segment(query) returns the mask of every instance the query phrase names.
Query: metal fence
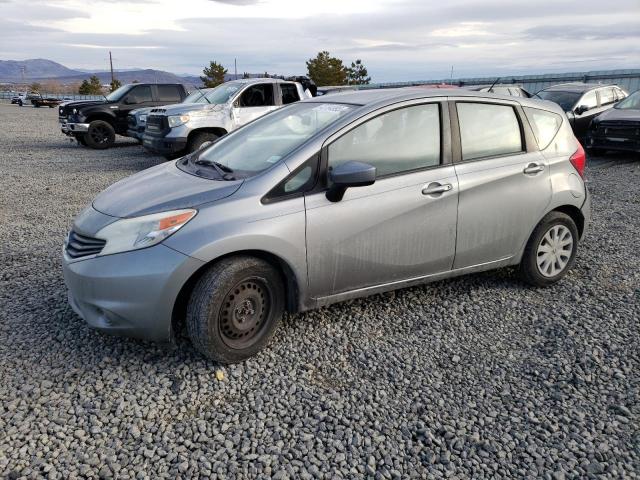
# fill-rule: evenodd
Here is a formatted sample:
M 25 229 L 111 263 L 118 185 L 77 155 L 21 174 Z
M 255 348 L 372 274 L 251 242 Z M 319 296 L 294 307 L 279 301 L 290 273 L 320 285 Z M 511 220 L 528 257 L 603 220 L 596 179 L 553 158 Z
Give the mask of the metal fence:
M 54 94 L 42 92 L 41 96 L 46 97 L 53 98 L 70 101 L 75 100 L 99 100 L 105 98 L 101 95 L 91 95 L 69 94 Z M 25 92 L 9 91 L 0 91 L 0 99 L 5 100 L 10 99 L 18 95 L 18 93 L 23 93 Z
M 561 83 L 576 82 L 595 83 L 609 83 L 618 85 L 629 92 L 633 92 L 640 89 L 640 69 L 581 72 L 554 74 L 530 75 L 501 77 L 497 84 L 521 84 L 528 92 L 535 93 L 549 86 Z M 368 89 L 401 87 L 421 85 L 448 84 L 458 86 L 491 85 L 497 77 L 477 77 L 475 78 L 436 79 L 405 82 L 378 83 L 359 87 Z

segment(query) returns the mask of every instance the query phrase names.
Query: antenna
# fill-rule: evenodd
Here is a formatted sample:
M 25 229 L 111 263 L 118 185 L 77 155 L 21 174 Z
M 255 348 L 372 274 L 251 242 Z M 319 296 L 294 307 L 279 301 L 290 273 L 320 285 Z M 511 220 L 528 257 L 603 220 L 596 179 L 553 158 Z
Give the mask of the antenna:
M 488 90 L 489 93 L 491 93 L 493 92 L 493 88 L 500 79 L 500 77 L 497 77 L 495 81 L 493 83 Z
M 234 80 L 236 80 L 238 79 L 237 68 L 237 60 L 238 59 L 234 58 Z

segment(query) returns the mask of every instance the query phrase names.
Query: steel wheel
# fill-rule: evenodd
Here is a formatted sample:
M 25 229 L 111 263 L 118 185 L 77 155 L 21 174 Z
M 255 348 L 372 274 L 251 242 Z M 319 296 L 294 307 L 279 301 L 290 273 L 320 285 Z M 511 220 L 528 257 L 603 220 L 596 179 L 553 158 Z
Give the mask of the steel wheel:
M 542 238 L 537 248 L 537 253 L 536 264 L 541 275 L 548 278 L 554 277 L 564 271 L 568 264 L 572 256 L 574 245 L 574 240 L 572 232 L 564 225 L 556 224 L 547 231 Z
M 220 332 L 222 339 L 230 348 L 241 349 L 246 348 L 257 342 L 267 331 L 264 327 L 268 318 L 273 300 L 273 294 L 267 284 L 262 279 L 252 278 L 242 281 L 229 291 L 222 303 L 220 314 Z

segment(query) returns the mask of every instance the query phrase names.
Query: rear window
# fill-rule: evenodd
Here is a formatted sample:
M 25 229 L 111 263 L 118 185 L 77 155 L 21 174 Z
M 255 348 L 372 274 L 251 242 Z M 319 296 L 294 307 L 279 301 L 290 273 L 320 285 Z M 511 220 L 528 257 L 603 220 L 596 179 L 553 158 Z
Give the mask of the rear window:
M 523 145 L 520 126 L 514 108 L 510 106 L 505 105 L 464 102 L 456 104 L 457 108 L 461 140 L 462 160 L 471 160 L 481 158 L 518 153 L 523 151 Z
M 176 85 L 158 85 L 158 90 L 159 100 L 163 102 L 172 102 L 179 103 L 181 100 L 181 89 Z
M 295 102 L 300 100 L 297 89 L 295 84 L 284 83 L 280 85 L 282 94 L 282 103 L 287 104 Z
M 529 121 L 540 150 L 546 149 L 556 135 L 562 123 L 562 117 L 555 113 L 539 109 L 527 107 L 524 107 L 525 113 Z

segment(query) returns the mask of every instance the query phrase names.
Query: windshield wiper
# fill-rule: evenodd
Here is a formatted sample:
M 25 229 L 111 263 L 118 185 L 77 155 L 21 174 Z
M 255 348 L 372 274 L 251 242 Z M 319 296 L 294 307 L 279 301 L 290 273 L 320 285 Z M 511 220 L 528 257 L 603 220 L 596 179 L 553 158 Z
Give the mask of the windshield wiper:
M 215 169 L 220 176 L 225 180 L 234 180 L 236 179 L 232 174 L 234 170 L 229 167 L 218 162 L 198 158 L 193 163 L 199 165 L 211 166 Z

